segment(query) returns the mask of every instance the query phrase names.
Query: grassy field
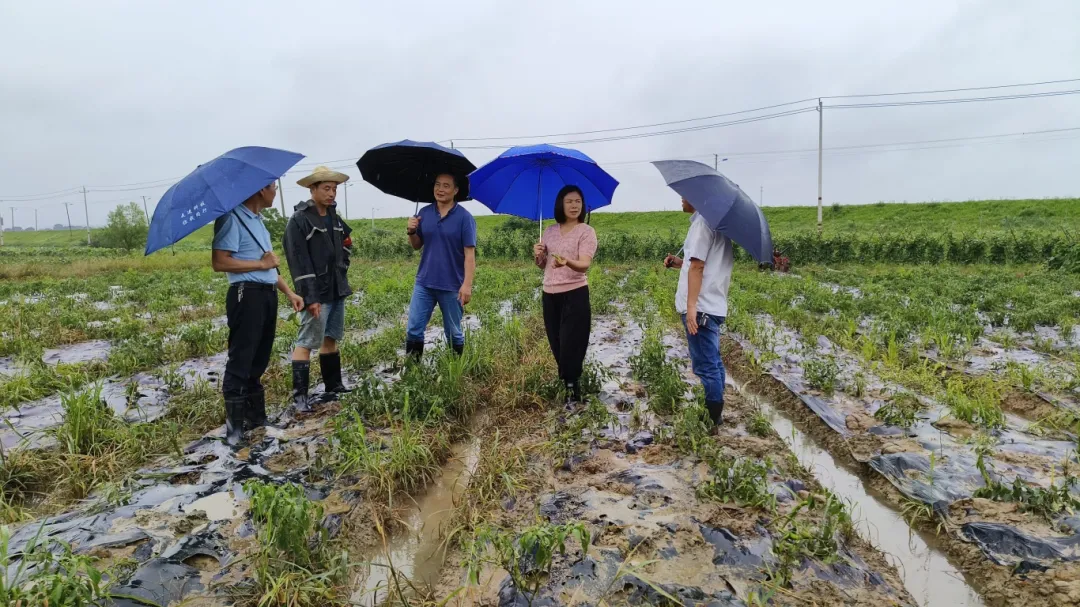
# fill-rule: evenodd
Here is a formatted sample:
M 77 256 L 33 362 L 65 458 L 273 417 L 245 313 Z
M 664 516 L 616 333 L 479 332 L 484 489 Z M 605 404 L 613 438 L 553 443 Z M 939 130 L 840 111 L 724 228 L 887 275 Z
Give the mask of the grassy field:
M 831 206 L 824 209 L 824 234 L 936 232 L 948 231 L 960 234 L 976 232 L 998 232 L 1036 230 L 1070 235 L 1080 233 L 1080 199 L 1044 199 L 958 202 L 952 203 L 880 203 L 868 205 Z M 680 211 L 656 212 L 597 212 L 591 222 L 598 232 L 624 232 L 634 234 L 666 234 L 672 230 L 679 232 L 686 228 L 685 217 Z M 816 207 L 770 207 L 763 209 L 775 236 L 816 229 Z M 86 231 L 75 230 L 70 233 L 66 231 L 5 232 L 5 246 L 30 247 L 84 246 L 86 241 Z M 479 216 L 477 220 L 479 236 L 482 240 L 506 221 L 507 216 Z M 211 228 L 206 226 L 184 240 L 182 248 L 207 248 L 212 237 Z M 375 229 L 393 231 L 403 230 L 404 218 L 375 219 Z M 360 233 L 371 229 L 372 221 L 354 217 L 349 223 Z

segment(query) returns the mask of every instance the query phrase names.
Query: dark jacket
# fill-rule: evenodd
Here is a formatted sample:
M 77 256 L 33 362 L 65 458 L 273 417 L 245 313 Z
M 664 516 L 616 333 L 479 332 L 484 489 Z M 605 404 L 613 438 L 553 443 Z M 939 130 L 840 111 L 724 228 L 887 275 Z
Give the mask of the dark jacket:
M 313 200 L 297 203 L 294 213 L 288 222 L 283 241 L 285 253 L 293 280 L 295 292 L 303 298 L 305 305 L 333 302 L 352 294 L 347 275 L 351 254 L 351 228 L 337 215 L 334 206 L 329 207 L 328 213 L 332 218 L 333 230 L 327 230 L 326 217 L 320 216 Z

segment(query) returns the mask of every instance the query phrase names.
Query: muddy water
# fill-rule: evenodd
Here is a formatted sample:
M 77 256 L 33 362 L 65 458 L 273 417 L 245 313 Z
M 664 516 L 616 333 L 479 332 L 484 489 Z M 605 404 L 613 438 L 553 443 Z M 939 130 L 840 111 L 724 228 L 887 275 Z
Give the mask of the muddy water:
M 397 571 L 402 589 L 407 588 L 406 579 L 416 588 L 434 586 L 437 582 L 446 554 L 444 539 L 447 524 L 477 465 L 480 449 L 480 439 L 476 437 L 453 446 L 451 457 L 442 468 L 441 476 L 420 495 L 401 518 L 406 528 L 392 538 L 387 549 L 373 558 L 368 566 L 359 574 L 352 600 L 354 604 L 375 605 L 386 598 L 394 583 L 391 579 L 391 566 Z
M 943 551 L 937 547 L 934 538 L 911 529 L 901 515 L 875 496 L 852 471 L 841 465 L 809 435 L 803 433 L 791 418 L 762 399 L 755 396 L 769 417 L 773 427 L 796 455 L 802 465 L 811 471 L 821 484 L 854 506 L 853 511 L 861 535 L 885 553 L 886 557 L 899 571 L 907 589 L 922 607 L 938 607 L 983 606 L 981 598 L 958 570 L 949 563 Z

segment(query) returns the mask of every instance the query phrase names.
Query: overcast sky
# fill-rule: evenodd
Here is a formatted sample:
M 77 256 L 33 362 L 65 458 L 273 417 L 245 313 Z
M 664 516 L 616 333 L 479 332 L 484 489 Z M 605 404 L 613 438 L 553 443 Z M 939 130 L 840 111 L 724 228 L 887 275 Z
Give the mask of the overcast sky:
M 72 221 L 83 224 L 82 195 L 70 194 L 33 202 L 4 200 L 88 185 L 91 224 L 101 224 L 118 201 L 149 199 L 150 213 L 169 183 L 137 189 L 142 183 L 181 177 L 199 164 L 237 146 L 263 145 L 303 152 L 307 169 L 323 160 L 347 168 L 370 146 L 403 138 L 435 140 L 527 135 L 605 129 L 714 115 L 811 97 L 1008 84 L 1080 77 L 1080 2 L 1073 0 L 924 1 L 644 2 L 582 0 L 421 2 L 143 1 L 3 2 L 0 6 L 0 207 L 7 222 L 14 204 L 16 225 L 32 225 L 35 206 L 42 226 L 64 221 L 64 202 L 78 202 Z M 1078 195 L 1080 131 L 1013 140 L 904 151 L 848 150 L 825 154 L 825 204 Z M 812 149 L 817 145 L 817 113 L 807 113 L 773 120 L 681 134 L 578 145 L 621 181 L 611 210 L 675 209 L 677 200 L 647 160 L 671 158 L 723 159 L 721 170 L 766 205 L 803 205 L 816 203 L 817 154 L 743 155 L 747 152 Z M 1080 95 L 1038 99 L 921 107 L 825 110 L 825 147 L 955 138 L 1080 127 Z M 383 195 L 361 180 L 354 164 L 348 197 L 350 217 L 405 216 L 413 205 Z M 303 172 L 286 175 L 288 207 L 307 196 L 295 183 Z M 496 156 L 498 150 L 467 150 L 477 166 Z M 1080 81 L 1030 90 L 1080 89 Z

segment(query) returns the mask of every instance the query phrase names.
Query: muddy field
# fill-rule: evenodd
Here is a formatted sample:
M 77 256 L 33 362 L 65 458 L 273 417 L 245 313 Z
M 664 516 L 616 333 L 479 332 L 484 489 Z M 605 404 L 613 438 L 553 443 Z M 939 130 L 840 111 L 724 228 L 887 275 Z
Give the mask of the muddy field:
M 402 365 L 402 314 L 409 294 L 393 272 L 408 273 L 410 265 L 364 269 L 356 282 L 369 285 L 350 302 L 343 359 L 357 391 L 304 417 L 281 408 L 273 428 L 255 431 L 239 451 L 223 445 L 217 378 L 224 364 L 220 312 L 211 298 L 142 317 L 140 286 L 70 285 L 76 297 L 59 289 L 10 293 L 5 305 L 25 319 L 0 358 L 0 398 L 8 407 L 1 435 L 7 577 L 33 585 L 63 583 L 74 592 L 101 571 L 105 581 L 83 604 L 148 605 L 362 604 L 547 605 L 1068 605 L 1080 603 L 1080 519 L 1076 518 L 1077 388 L 1072 325 L 1011 326 L 992 309 L 929 315 L 950 328 L 909 326 L 911 318 L 880 320 L 881 290 L 848 274 L 806 277 L 737 272 L 724 354 L 730 371 L 724 426 L 710 435 L 677 321 L 668 309 L 674 276 L 652 268 L 605 269 L 591 274 L 595 313 L 584 403 L 564 408 L 540 324 L 535 280 L 511 263 L 478 277 L 476 302 L 469 309 L 470 346 L 461 360 L 446 355 L 437 323 L 429 331 L 424 365 Z M 284 359 L 296 327 L 284 311 L 267 391 L 280 404 L 289 390 Z M 50 316 L 42 311 L 59 304 L 70 313 Z M 35 338 L 38 349 L 24 352 L 19 345 Z

